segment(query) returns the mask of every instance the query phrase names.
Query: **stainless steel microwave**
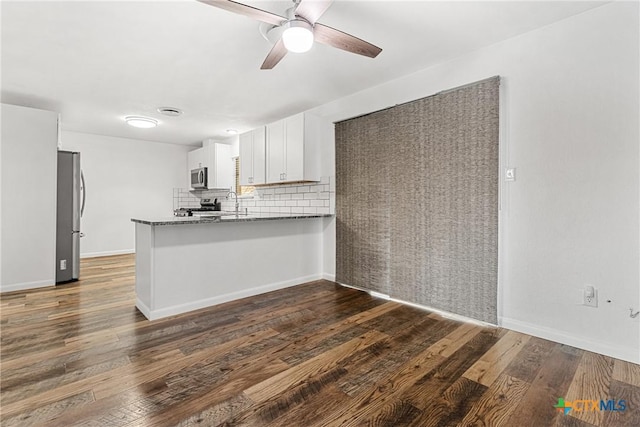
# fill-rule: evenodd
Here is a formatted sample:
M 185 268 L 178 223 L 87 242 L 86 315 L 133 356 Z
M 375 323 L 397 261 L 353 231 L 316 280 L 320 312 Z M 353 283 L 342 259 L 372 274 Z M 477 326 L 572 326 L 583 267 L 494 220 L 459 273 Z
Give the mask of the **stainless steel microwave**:
M 207 189 L 207 167 L 200 167 L 202 168 L 192 169 L 190 174 L 191 178 L 191 188 L 196 189 Z

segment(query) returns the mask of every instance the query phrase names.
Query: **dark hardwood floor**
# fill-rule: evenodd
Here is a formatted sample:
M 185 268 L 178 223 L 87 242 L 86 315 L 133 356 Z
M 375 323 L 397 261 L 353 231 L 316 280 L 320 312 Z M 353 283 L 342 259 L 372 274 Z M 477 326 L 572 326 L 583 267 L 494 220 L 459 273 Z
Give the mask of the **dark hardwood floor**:
M 176 425 L 237 426 L 538 426 L 640 426 L 640 366 L 511 331 L 457 322 L 429 312 L 372 297 L 367 294 L 322 280 L 150 323 L 134 307 L 134 256 L 115 256 L 82 261 L 82 281 L 53 288 L 2 294 L 1 299 L 1 426 L 172 426 Z M 583 399 L 626 400 L 626 411 L 571 411 L 566 416 L 553 407 L 561 396 L 567 401 Z

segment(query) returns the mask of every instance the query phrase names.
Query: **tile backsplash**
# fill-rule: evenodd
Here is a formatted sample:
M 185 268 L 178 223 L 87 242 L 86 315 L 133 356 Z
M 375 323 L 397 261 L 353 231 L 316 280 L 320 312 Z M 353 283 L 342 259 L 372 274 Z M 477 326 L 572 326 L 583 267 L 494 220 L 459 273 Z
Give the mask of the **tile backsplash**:
M 241 212 L 247 209 L 249 213 L 312 213 L 331 214 L 335 213 L 335 183 L 334 177 L 322 177 L 320 182 L 307 183 L 278 184 L 270 186 L 263 186 L 257 187 L 252 196 L 242 196 L 238 198 Z M 206 198 L 217 199 L 222 202 L 222 210 L 229 211 L 235 210 L 233 197 L 226 199 L 227 191 L 214 190 L 196 191 L 186 189 L 174 188 L 173 193 L 173 203 L 174 209 L 200 206 L 200 198 Z
M 189 191 L 188 189 L 178 188 L 173 188 L 173 209 L 175 210 L 181 208 L 199 207 L 200 203 L 200 197 L 195 197 L 198 192 L 194 191 Z

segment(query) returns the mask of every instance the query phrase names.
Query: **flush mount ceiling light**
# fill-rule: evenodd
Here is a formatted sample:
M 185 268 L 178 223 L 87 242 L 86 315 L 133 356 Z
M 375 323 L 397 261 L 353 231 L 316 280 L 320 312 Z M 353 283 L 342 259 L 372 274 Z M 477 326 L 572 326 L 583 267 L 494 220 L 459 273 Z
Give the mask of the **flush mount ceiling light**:
M 160 107 L 156 110 L 160 113 L 164 115 L 172 117 L 176 117 L 181 115 L 184 113 L 180 109 L 172 107 Z
M 227 128 L 226 133 L 232 135 L 236 135 L 238 134 L 238 130 L 234 129 L 228 129 Z
M 309 51 L 313 45 L 314 37 L 311 24 L 301 19 L 294 19 L 287 22 L 283 25 L 285 29 L 282 35 L 282 40 L 286 49 L 290 52 L 299 53 L 303 53 Z
M 126 116 L 124 119 L 128 125 L 139 128 L 152 128 L 158 126 L 158 121 L 154 119 L 146 117 L 138 116 Z

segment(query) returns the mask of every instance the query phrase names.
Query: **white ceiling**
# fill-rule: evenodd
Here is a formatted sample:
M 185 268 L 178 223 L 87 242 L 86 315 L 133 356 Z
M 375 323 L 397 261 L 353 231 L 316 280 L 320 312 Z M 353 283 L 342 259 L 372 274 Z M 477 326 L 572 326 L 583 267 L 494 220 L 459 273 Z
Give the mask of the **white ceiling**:
M 596 7 L 606 2 L 550 1 L 443 2 L 427 1 L 355 1 L 337 0 L 319 21 L 382 47 L 383 51 L 375 60 L 317 44 L 307 54 L 289 54 L 271 71 L 258 69 L 271 46 L 259 33 L 257 21 L 191 0 L 134 2 L 112 1 L 24 2 L 1 1 L 2 37 L 2 102 L 53 110 L 62 113 L 62 129 L 75 131 L 182 144 L 194 144 L 207 138 L 225 138 L 228 127 L 245 131 L 399 77 Z M 156 129 L 140 130 L 126 126 L 122 119 L 125 115 L 144 115 L 159 119 L 161 123 Z M 291 1 L 253 1 L 244 3 L 283 15 Z M 164 105 L 184 110 L 183 116 L 176 118 L 163 116 L 155 110 Z

